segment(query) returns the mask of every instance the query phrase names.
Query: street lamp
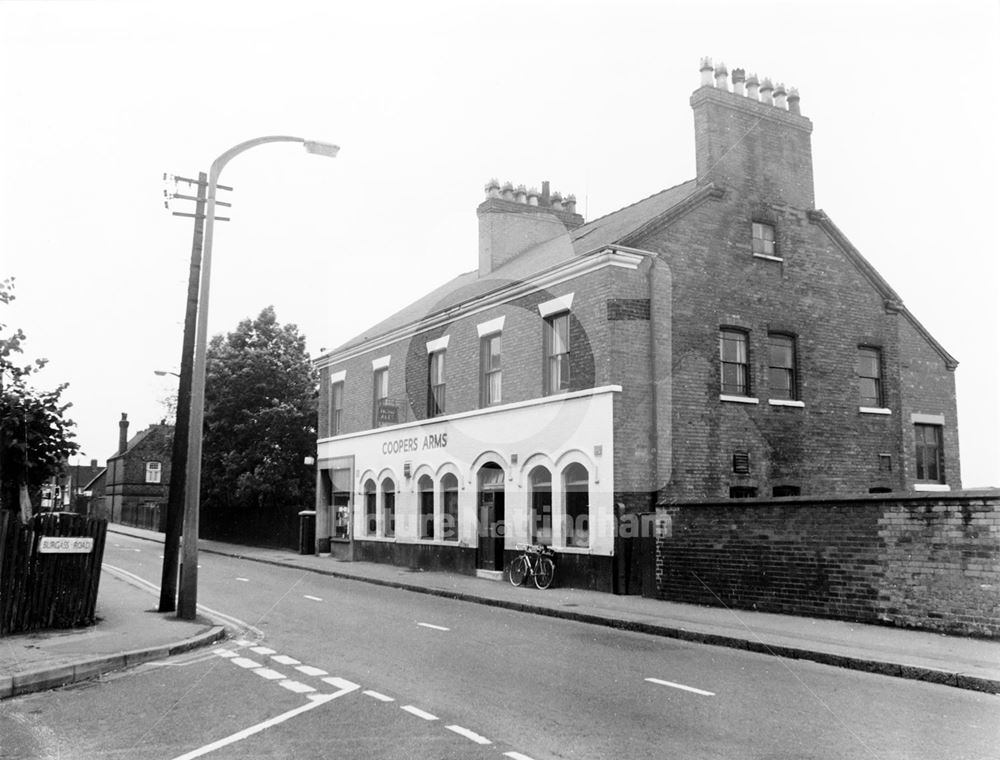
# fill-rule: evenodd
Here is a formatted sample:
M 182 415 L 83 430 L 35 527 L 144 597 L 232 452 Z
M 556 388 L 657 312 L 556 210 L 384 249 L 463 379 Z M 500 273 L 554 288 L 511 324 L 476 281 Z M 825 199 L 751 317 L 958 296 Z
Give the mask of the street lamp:
M 180 378 L 180 374 L 176 372 L 163 370 L 153 370 L 154 374 L 158 376 L 164 376 L 171 375 Z
M 307 152 L 333 158 L 339 153 L 339 146 L 292 136 L 264 136 L 245 141 L 227 150 L 214 161 L 210 169 L 207 189 L 204 242 L 199 291 L 197 324 L 192 383 L 190 421 L 188 436 L 188 450 L 182 560 L 183 567 L 178 600 L 178 618 L 194 619 L 196 615 L 198 539 L 199 508 L 207 342 L 207 333 L 211 260 L 218 180 L 222 170 L 232 158 L 255 146 L 272 142 L 296 142 L 302 144 Z

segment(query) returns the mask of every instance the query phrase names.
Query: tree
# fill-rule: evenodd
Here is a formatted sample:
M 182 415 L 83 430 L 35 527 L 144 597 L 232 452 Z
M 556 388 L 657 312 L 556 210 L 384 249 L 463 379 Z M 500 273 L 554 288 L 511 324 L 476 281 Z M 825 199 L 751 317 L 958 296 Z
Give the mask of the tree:
M 51 391 L 39 390 L 28 384 L 29 377 L 46 365 L 45 358 L 26 364 L 15 363 L 15 357 L 22 352 L 22 344 L 27 338 L 20 328 L 6 334 L 7 326 L 0 323 L 0 502 L 3 508 L 14 509 L 19 505 L 18 494 L 21 486 L 27 486 L 33 503 L 38 503 L 37 495 L 43 483 L 61 472 L 69 458 L 79 450 L 79 445 L 73 441 L 75 423 L 64 415 L 71 404 L 62 402 L 61 396 L 68 384 L 61 384 Z M 0 282 L 0 305 L 6 305 L 15 299 L 13 277 Z
M 212 510 L 237 511 L 245 531 L 255 526 L 290 524 L 298 510 L 313 506 L 316 473 L 302 463 L 305 456 L 314 455 L 316 438 L 317 377 L 305 347 L 305 340 L 294 324 L 279 325 L 273 307 L 269 306 L 255 320 L 244 319 L 231 334 L 213 337 L 208 348 L 207 363 L 202 490 L 203 516 L 208 532 L 212 532 Z

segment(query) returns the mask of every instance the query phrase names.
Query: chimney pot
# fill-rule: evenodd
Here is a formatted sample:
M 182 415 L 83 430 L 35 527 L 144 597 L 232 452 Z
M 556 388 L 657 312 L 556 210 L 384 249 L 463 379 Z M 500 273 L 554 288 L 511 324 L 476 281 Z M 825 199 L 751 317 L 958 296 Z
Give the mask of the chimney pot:
M 786 109 L 786 91 L 784 86 L 782 83 L 778 83 L 774 92 L 774 105 L 779 108 Z
M 517 202 L 522 204 L 526 203 L 527 199 L 527 193 L 525 185 L 521 184 L 516 187 L 515 192 L 515 198 Z
M 718 66 L 715 69 L 715 82 L 716 88 L 724 90 L 728 92 L 728 70 L 724 62 L 720 62 Z
M 570 213 L 576 213 L 576 198 L 574 194 L 571 194 L 566 197 L 564 205 L 566 211 Z
M 773 86 L 771 80 L 765 77 L 762 82 L 760 88 L 761 102 L 768 105 L 773 105 L 773 97 L 772 99 Z
M 556 210 L 562 210 L 562 196 L 560 192 L 557 191 L 552 194 L 551 199 L 551 207 Z
M 797 88 L 791 87 L 788 92 L 788 108 L 790 113 L 800 115 L 800 97 Z
M 701 86 L 712 86 L 713 82 L 713 73 L 714 69 L 711 57 L 702 57 L 700 69 L 701 77 Z
M 759 82 L 756 74 L 751 73 L 746 83 L 747 89 L 747 97 L 755 101 L 759 100 L 758 92 L 759 86 Z
M 127 448 L 129 421 L 128 423 L 127 413 L 123 412 L 119 424 L 119 445 L 118 454 L 124 454 Z
M 510 201 L 514 200 L 513 191 L 513 187 L 512 183 L 508 181 L 503 184 L 501 191 L 503 199 Z
M 542 190 L 541 195 L 539 199 L 539 205 L 547 207 L 550 201 L 550 185 L 549 181 L 542 181 Z
M 92 468 L 96 468 L 98 463 L 98 459 L 91 459 L 90 463 L 90 467 Z
M 537 188 L 531 187 L 527 193 L 527 201 L 528 205 L 533 206 L 538 206 L 539 194 Z
M 497 179 L 493 178 L 485 185 L 485 189 L 487 198 L 492 198 L 499 197 L 500 184 Z
M 745 96 L 744 82 L 745 84 L 745 70 L 741 68 L 737 68 L 733 70 L 731 78 L 732 80 L 734 94 L 741 96 Z

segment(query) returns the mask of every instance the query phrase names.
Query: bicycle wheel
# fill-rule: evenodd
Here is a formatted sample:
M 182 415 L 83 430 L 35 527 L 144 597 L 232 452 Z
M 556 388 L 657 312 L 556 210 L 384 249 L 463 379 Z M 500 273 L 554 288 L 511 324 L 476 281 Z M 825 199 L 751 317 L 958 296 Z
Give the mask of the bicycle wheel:
M 551 584 L 553 580 L 555 567 L 553 561 L 545 556 L 539 559 L 534 575 L 534 582 L 538 589 L 543 590 L 548 588 Z
M 522 585 L 528 573 L 527 558 L 522 555 L 512 560 L 509 570 L 509 579 L 512 585 L 517 587 Z

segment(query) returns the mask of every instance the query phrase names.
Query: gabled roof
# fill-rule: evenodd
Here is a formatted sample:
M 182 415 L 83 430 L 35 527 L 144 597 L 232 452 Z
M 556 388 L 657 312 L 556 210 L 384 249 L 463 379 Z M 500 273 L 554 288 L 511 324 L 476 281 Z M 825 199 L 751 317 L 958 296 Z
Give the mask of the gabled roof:
M 156 431 L 164 428 L 172 430 L 174 426 L 165 424 L 154 424 L 139 432 L 129 439 L 124 452 L 117 452 L 107 458 L 110 460 L 127 454 L 137 446 L 151 434 Z
M 527 278 L 552 267 L 619 242 L 669 211 L 697 191 L 695 179 L 662 191 L 544 242 L 520 254 L 488 274 L 480 277 L 477 271 L 463 273 L 333 350 L 325 356 L 331 356 L 362 345 L 399 328 L 418 323 L 433 315 L 481 297 L 512 282 Z

